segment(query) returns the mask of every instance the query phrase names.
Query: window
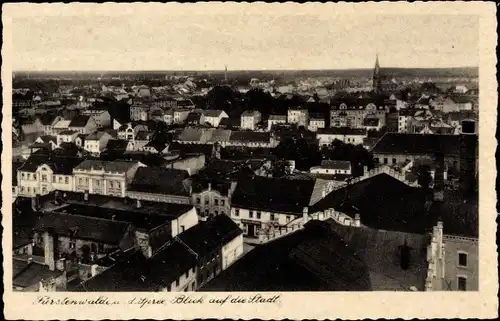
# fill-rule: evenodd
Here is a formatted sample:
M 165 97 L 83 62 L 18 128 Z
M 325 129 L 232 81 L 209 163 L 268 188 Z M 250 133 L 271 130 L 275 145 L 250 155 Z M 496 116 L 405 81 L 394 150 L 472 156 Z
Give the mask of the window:
M 76 242 L 75 240 L 71 240 L 69 243 L 69 248 L 71 249 L 75 249 L 76 247 Z
M 270 216 L 270 220 L 273 221 L 275 220 L 275 215 L 271 213 Z
M 79 178 L 78 182 L 80 183 L 78 184 L 82 184 L 82 178 Z
M 178 287 L 180 283 L 178 278 L 177 280 L 176 278 L 176 283 L 175 281 L 176 287 Z
M 253 218 L 253 211 L 249 211 L 249 218 Z
M 55 182 L 56 182 L 56 177 L 54 174 L 52 177 L 52 181 Z
M 196 203 L 199 204 L 200 204 L 201 201 L 200 198 L 196 198 Z
M 25 179 L 25 173 L 22 173 L 21 175 L 22 179 Z
M 205 205 L 208 205 L 209 203 L 209 198 L 207 198 L 209 197 L 205 198 Z
M 225 215 L 225 212 L 223 211 L 221 211 L 221 215 Z
M 458 290 L 462 291 L 466 291 L 466 281 L 467 281 L 465 277 L 458 277 Z
M 235 209 L 235 216 L 239 216 L 239 209 Z
M 185 226 L 183 225 L 181 225 L 181 233 L 185 231 Z
M 396 158 L 393 158 L 392 160 L 392 164 L 396 164 L 397 162 Z
M 326 169 L 326 173 L 329 173 L 329 171 L 330 170 Z
M 286 218 L 287 224 L 289 221 L 290 223 L 291 217 L 287 215 Z
M 259 210 L 257 213 L 257 219 L 260 219 L 261 217 L 261 213 Z
M 215 211 L 214 212 L 215 216 L 217 216 L 219 214 L 217 210 Z
M 218 199 L 214 199 L 214 203 L 217 207 L 219 204 L 219 200 Z
M 465 253 L 459 253 L 458 256 L 459 254 L 458 261 L 458 265 L 461 267 L 467 267 L 467 254 Z
M 112 181 L 108 182 L 110 183 L 110 188 L 113 188 L 113 182 Z
M 104 244 L 100 243 L 98 245 L 98 253 L 103 253 L 104 251 Z
M 96 180 L 96 186 L 100 186 L 100 180 Z
M 58 179 L 59 183 L 62 183 L 63 179 L 62 176 L 59 176 L 59 181 Z M 67 179 L 67 178 L 66 177 L 66 179 Z
M 388 159 L 386 158 L 384 158 L 384 164 L 387 164 L 388 163 Z
M 28 194 L 29 193 L 31 193 L 31 187 L 27 187 Z
M 47 176 L 48 175 L 44 174 L 40 177 L 42 178 L 42 182 L 47 182 Z
M 120 188 L 120 183 L 119 182 L 115 183 L 118 185 L 115 187 Z
M 36 180 L 37 178 L 36 174 L 33 174 L 33 179 Z
M 85 183 L 88 184 L 89 183 L 89 179 L 87 178 L 85 178 Z

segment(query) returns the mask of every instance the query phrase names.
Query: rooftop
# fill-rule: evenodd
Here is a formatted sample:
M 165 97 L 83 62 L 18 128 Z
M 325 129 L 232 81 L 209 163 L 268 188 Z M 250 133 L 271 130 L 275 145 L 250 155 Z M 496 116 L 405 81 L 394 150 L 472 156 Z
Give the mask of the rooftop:
M 322 135 L 320 134 L 327 135 L 351 135 L 366 136 L 366 131 L 367 130 L 363 129 L 344 127 L 332 127 L 330 128 L 319 128 L 317 132 L 318 135 Z
M 156 167 L 140 167 L 137 171 L 128 190 L 142 192 L 175 195 L 189 196 L 189 185 L 186 180 L 190 175 L 184 170 Z
M 103 170 L 106 172 L 114 172 L 121 173 L 129 171 L 133 167 L 139 163 L 136 161 L 111 161 L 89 160 L 85 160 L 77 166 L 76 165 L 75 170 L 82 170 L 86 171 L 99 170 Z
M 85 127 L 89 121 L 91 117 L 90 116 L 82 115 L 76 115 L 71 121 L 69 125 L 69 127 Z

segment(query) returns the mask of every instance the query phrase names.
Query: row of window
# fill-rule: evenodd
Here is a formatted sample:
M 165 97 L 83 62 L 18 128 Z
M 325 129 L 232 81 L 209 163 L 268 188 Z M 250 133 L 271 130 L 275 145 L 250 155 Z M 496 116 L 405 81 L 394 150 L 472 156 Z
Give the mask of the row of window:
M 108 181 L 108 187 L 111 188 L 121 188 L 121 186 L 120 182 L 114 181 Z M 82 179 L 84 178 L 80 178 L 79 177 L 78 182 L 80 185 L 83 184 L 83 183 L 85 179 L 85 184 L 87 184 L 88 186 L 89 180 L 88 178 Z M 94 181 L 97 187 L 100 187 L 101 185 L 101 180 L 96 180 Z
M 254 212 L 255 214 L 255 218 L 257 219 L 261 219 L 261 212 L 259 211 L 249 211 L 249 218 L 254 218 Z M 270 213 L 270 221 L 273 221 L 277 219 L 277 218 L 274 213 Z M 235 209 L 234 214 L 237 217 L 241 216 L 240 215 L 240 211 L 239 209 Z M 287 223 L 291 221 L 291 216 L 287 215 L 286 217 L 286 221 Z
M 210 200 L 207 196 L 204 201 L 205 205 L 209 205 L 210 201 Z M 214 204 L 215 206 L 219 206 L 219 199 L 215 198 L 214 200 Z M 225 206 L 225 201 L 226 200 L 222 199 L 220 201 L 220 206 Z M 201 198 L 197 197 L 199 198 L 196 198 L 196 204 L 201 204 Z

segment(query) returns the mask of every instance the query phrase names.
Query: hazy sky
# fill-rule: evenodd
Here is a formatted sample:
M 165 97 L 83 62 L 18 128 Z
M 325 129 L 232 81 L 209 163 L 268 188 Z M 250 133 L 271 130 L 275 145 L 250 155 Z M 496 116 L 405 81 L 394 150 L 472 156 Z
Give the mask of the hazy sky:
M 229 70 L 256 69 L 323 69 L 372 68 L 378 50 L 381 67 L 435 67 L 478 66 L 478 16 L 456 15 L 385 15 L 381 16 L 339 15 L 260 15 L 256 14 L 206 15 L 167 15 L 143 16 L 129 15 L 86 18 L 82 16 L 17 18 L 13 20 L 13 70 L 222 70 L 227 63 Z

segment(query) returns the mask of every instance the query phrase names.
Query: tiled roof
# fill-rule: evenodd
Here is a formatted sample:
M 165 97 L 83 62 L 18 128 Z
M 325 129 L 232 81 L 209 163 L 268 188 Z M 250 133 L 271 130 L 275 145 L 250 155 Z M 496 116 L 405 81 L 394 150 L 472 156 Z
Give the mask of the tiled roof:
M 209 253 L 222 247 L 241 234 L 242 234 L 242 230 L 227 216 L 222 214 L 216 216 L 210 220 L 205 222 L 201 222 L 182 233 L 177 237 L 185 244 L 201 257 Z
M 337 169 L 347 170 L 351 169 L 351 164 L 349 161 L 339 160 L 324 160 L 321 162 L 321 166 L 322 168 Z
M 18 260 L 14 258 L 13 261 L 13 286 L 25 288 L 30 286 L 37 285 L 42 281 L 51 279 L 59 276 L 64 272 L 60 271 L 51 271 L 48 266 L 36 263 L 28 263 L 24 261 Z
M 39 119 L 42 125 L 46 126 L 51 125 L 58 116 L 55 114 L 47 113 L 40 116 L 39 115 Z
M 105 135 L 109 135 L 108 133 L 104 132 L 94 132 L 86 137 L 86 140 L 99 140 Z
M 331 128 L 322 128 L 318 129 L 317 134 L 336 135 L 351 135 L 366 136 L 366 130 L 364 129 L 353 128 L 345 127 L 333 127 Z
M 74 157 L 67 157 L 54 155 L 50 156 L 50 158 L 48 154 L 39 154 L 35 155 L 31 155 L 18 170 L 25 172 L 35 172 L 39 166 L 44 165 L 49 166 L 52 170 L 54 174 L 67 175 L 71 175 L 74 168 L 84 160 Z
M 72 135 L 79 132 L 72 130 L 66 130 L 61 132 L 60 131 L 59 135 Z
M 363 123 L 365 127 L 366 126 L 378 126 L 380 121 L 378 118 L 365 118 Z
M 69 125 L 69 127 L 85 127 L 89 121 L 91 117 L 90 116 L 80 115 L 76 115 L 71 121 Z
M 139 163 L 135 161 L 110 161 L 90 160 L 86 160 L 82 162 L 82 163 L 75 167 L 75 170 L 87 170 L 85 171 L 94 170 L 103 170 L 106 172 L 117 172 L 121 173 L 126 172 Z
M 154 134 L 154 131 L 142 131 L 142 130 L 138 132 L 135 138 L 135 140 L 139 140 L 150 141 L 152 138 Z
M 260 114 L 260 112 L 253 110 L 245 110 L 241 115 L 241 117 L 251 117 L 256 116 Z
M 457 155 L 460 153 L 461 137 L 460 135 L 429 135 L 415 134 L 393 133 L 386 133 L 375 145 L 373 148 L 373 153 L 394 154 L 408 154 L 413 155 L 420 154 L 426 154 L 433 155 L 437 152 L 441 152 L 445 155 Z M 477 135 L 471 139 L 477 140 Z
M 302 215 L 304 207 L 308 207 L 315 183 L 313 180 L 297 180 L 291 181 L 286 179 L 270 178 L 257 176 L 251 179 L 244 179 L 240 180 L 232 197 L 232 206 L 237 207 L 274 212 L 278 212 L 289 213 L 298 215 Z
M 203 134 L 203 130 L 202 129 L 192 128 L 186 128 L 178 135 L 177 139 L 181 141 L 196 142 L 202 141 L 201 140 Z
M 230 137 L 230 141 L 237 142 L 258 142 L 269 143 L 270 141 L 270 133 L 266 132 L 241 131 L 232 131 Z
M 282 121 L 286 121 L 287 119 L 287 115 L 269 115 L 268 121 L 269 120 Z
M 229 141 L 231 135 L 231 131 L 229 130 L 215 129 L 211 131 L 211 137 L 206 141 L 209 142 L 225 142 Z
M 133 191 L 176 195 L 189 196 L 189 189 L 185 180 L 189 177 L 189 174 L 184 170 L 156 167 L 140 167 L 137 171 L 128 190 Z
M 51 141 L 55 143 L 57 143 L 57 136 L 47 135 L 43 135 L 38 138 L 41 138 L 44 143 L 47 143 Z
M 101 243 L 112 245 L 119 245 L 129 227 L 129 222 L 106 220 L 92 217 L 53 212 L 46 212 L 41 214 L 35 225 L 35 231 L 49 231 L 57 235 L 70 236 L 76 231 L 75 238 L 95 241 Z
M 224 111 L 222 110 L 213 110 L 207 109 L 209 110 L 203 110 L 203 113 L 205 117 L 220 117 L 221 115 Z
M 257 247 L 240 259 L 214 279 L 201 288 L 200 291 L 366 291 L 371 290 L 370 276 L 366 265 L 352 249 L 348 248 L 341 238 L 329 229 L 322 227 L 321 223 L 314 221 L 307 224 L 306 228 L 263 245 Z

